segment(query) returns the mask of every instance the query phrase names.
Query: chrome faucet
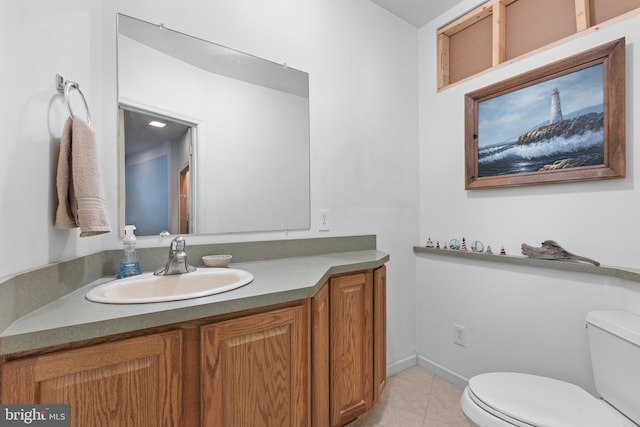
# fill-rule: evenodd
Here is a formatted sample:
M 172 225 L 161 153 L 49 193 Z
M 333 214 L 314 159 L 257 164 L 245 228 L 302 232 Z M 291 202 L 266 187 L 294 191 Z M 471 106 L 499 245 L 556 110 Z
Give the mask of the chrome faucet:
M 182 274 L 192 272 L 196 270 L 196 268 L 188 264 L 187 259 L 187 255 L 185 251 L 186 243 L 185 238 L 178 236 L 172 240 L 170 247 L 169 259 L 165 266 L 155 271 L 154 274 L 160 276 L 167 275 Z

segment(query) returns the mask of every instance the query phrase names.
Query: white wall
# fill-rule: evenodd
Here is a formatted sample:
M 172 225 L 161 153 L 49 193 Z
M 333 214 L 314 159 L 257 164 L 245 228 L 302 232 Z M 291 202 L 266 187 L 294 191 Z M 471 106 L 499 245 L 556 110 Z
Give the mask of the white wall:
M 340 0 L 279 0 L 263 2 L 244 0 L 190 0 L 178 2 L 157 2 L 149 0 L 29 0 L 8 0 L 0 5 L 0 48 L 4 61 L 0 73 L 4 86 L 4 100 L 0 105 L 4 155 L 0 157 L 0 234 L 4 243 L 0 247 L 0 277 L 67 258 L 120 246 L 117 234 L 79 239 L 77 231 L 55 230 L 52 225 L 56 199 L 53 189 L 56 149 L 66 112 L 53 86 L 56 72 L 78 82 L 88 100 L 102 155 L 103 174 L 114 231 L 117 223 L 116 42 L 116 12 L 120 12 L 181 31 L 306 71 L 310 73 L 312 230 L 306 232 L 188 238 L 192 243 L 377 233 L 379 249 L 392 255 L 388 267 L 388 357 L 390 364 L 415 354 L 415 258 L 411 250 L 418 228 L 418 91 L 418 31 L 367 0 L 344 1 Z M 317 231 L 320 207 L 331 209 L 331 231 L 323 234 Z M 168 245 L 151 238 L 138 240 L 140 246 Z
M 0 79 L 3 83 L 0 122 L 3 134 L 0 161 L 0 195 L 2 202 L 0 210 L 0 277 L 80 254 L 99 251 L 102 246 L 100 237 L 79 240 L 77 231 L 54 230 L 53 223 L 56 202 L 54 178 L 61 130 L 68 113 L 55 87 L 55 73 L 77 82 L 90 103 L 95 129 L 101 141 L 101 114 L 100 91 L 101 83 L 100 50 L 95 41 L 100 35 L 99 5 L 96 1 L 70 0 L 51 2 L 45 0 L 24 2 L 11 0 L 0 4 L 0 51 L 3 65 L 0 69 Z M 73 109 L 76 114 L 84 116 L 84 107 L 76 92 L 72 90 Z
M 470 242 L 478 239 L 498 250 L 503 244 L 508 254 L 519 255 L 522 242 L 538 247 L 543 240 L 553 239 L 569 251 L 595 259 L 606 265 L 634 267 L 638 265 L 640 193 L 635 166 L 640 155 L 634 147 L 637 142 L 634 120 L 640 101 L 639 87 L 634 82 L 640 56 L 639 16 L 576 37 L 553 48 L 512 63 L 442 91 L 437 91 L 436 30 L 482 2 L 466 1 L 420 29 L 420 245 L 429 237 L 441 242 L 464 237 Z M 624 308 L 640 313 L 640 285 L 615 279 L 531 268 L 450 259 L 421 254 L 417 259 L 417 348 L 423 364 L 433 366 L 439 365 L 464 379 L 481 372 L 493 370 L 517 370 L 552 375 L 593 389 L 584 324 L 585 312 L 591 309 Z M 626 40 L 627 74 L 627 179 L 619 180 L 473 191 L 464 191 L 464 94 L 624 36 Z M 453 323 L 468 327 L 468 346 L 463 348 L 453 344 Z

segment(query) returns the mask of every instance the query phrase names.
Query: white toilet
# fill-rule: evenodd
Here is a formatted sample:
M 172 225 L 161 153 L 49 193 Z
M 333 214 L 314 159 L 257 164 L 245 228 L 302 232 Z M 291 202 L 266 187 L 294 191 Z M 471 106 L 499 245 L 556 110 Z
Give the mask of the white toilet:
M 471 378 L 461 397 L 460 405 L 467 418 L 478 427 L 511 427 L 515 426 L 534 427 L 636 427 L 640 425 L 640 317 L 630 313 L 619 311 L 594 311 L 588 313 L 586 318 L 596 390 L 602 399 L 597 398 L 575 385 L 554 379 L 520 373 L 504 372 L 485 373 Z

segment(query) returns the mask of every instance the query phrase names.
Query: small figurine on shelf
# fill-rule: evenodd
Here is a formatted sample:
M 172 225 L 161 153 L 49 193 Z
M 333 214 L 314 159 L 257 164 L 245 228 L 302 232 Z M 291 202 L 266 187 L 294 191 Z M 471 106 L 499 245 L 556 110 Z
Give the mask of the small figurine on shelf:
M 459 250 L 461 246 L 460 241 L 456 239 L 451 239 L 449 243 L 449 249 L 454 250 Z
M 480 241 L 477 240 L 472 242 L 470 247 L 473 252 L 478 253 L 482 253 L 484 250 L 484 244 Z
M 433 248 L 434 246 L 433 242 L 431 241 L 430 237 L 429 237 L 426 243 L 426 247 L 429 248 Z
M 500 255 L 506 255 L 506 252 L 504 246 L 502 246 L 500 251 Z
M 443 249 L 446 249 L 444 250 L 448 249 L 446 241 L 444 243 Z
M 436 247 L 434 248 L 438 249 L 442 249 L 440 247 L 439 241 L 436 242 Z
M 461 246 L 459 250 L 462 252 L 466 252 L 468 251 L 466 243 L 466 240 L 463 236 Z
M 486 254 L 492 255 L 493 253 L 490 245 L 488 245 L 486 250 L 485 253 Z

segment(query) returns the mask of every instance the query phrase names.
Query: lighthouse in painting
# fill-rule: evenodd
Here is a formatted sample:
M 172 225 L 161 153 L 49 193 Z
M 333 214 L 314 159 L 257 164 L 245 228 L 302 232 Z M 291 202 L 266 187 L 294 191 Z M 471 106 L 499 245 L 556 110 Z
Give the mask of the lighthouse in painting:
M 551 97 L 551 103 L 550 118 L 549 125 L 554 124 L 559 122 L 563 120 L 561 108 L 559 92 L 557 88 L 552 91 Z

